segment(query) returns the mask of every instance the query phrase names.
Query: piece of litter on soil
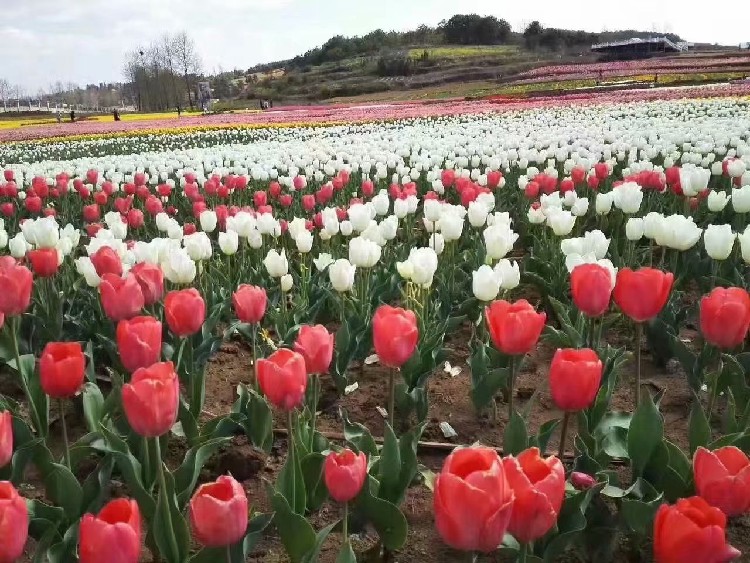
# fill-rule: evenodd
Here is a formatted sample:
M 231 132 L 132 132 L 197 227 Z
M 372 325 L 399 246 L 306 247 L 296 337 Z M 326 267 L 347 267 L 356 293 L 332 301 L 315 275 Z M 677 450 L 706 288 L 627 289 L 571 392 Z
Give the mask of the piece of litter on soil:
M 348 395 L 352 393 L 357 390 L 359 386 L 357 381 L 345 387 L 345 395 Z
M 380 415 L 384 418 L 386 418 L 388 417 L 388 413 L 386 409 L 380 406 L 376 406 L 376 409 Z
M 680 340 L 684 343 L 690 343 L 691 341 L 691 339 L 687 338 L 681 338 Z
M 371 365 L 379 362 L 379 358 L 377 354 L 373 354 L 367 357 L 366 357 L 364 361 L 365 365 Z
M 439 425 L 441 430 L 443 434 L 446 438 L 452 438 L 457 436 L 457 433 L 453 427 L 447 422 L 441 422 Z
M 460 374 L 462 370 L 460 367 L 456 366 L 451 366 L 451 365 L 447 360 L 444 365 L 444 372 L 448 373 L 452 377 L 454 377 Z

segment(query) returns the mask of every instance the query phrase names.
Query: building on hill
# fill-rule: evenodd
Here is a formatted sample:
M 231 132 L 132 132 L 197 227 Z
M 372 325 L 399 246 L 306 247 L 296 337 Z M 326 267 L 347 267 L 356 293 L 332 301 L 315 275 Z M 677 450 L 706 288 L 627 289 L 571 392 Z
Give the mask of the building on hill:
M 606 59 L 628 59 L 649 57 L 657 54 L 686 52 L 689 48 L 689 44 L 684 42 L 674 42 L 665 37 L 656 37 L 652 38 L 634 38 L 626 40 L 614 42 L 595 44 L 591 46 L 591 50 L 599 54 Z

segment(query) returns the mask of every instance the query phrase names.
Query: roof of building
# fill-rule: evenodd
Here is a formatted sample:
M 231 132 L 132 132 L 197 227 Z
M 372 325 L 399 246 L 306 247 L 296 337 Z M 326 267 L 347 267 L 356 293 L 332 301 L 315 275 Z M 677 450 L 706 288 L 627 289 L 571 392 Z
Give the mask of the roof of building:
M 595 44 L 591 46 L 591 50 L 597 51 L 621 48 L 638 45 L 649 44 L 656 44 L 663 45 L 666 49 L 674 51 L 681 51 L 686 50 L 688 44 L 682 43 L 676 43 L 665 37 L 654 37 L 650 38 L 635 38 L 614 42 Z

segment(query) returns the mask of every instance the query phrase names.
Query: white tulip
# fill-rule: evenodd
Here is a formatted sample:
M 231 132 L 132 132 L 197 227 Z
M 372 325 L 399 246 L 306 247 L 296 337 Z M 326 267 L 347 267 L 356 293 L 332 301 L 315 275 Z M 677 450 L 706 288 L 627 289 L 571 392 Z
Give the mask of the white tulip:
M 349 260 L 343 259 L 338 259 L 328 267 L 329 274 L 329 278 L 334 289 L 339 292 L 349 292 L 353 287 L 356 270 L 356 266 L 352 265 Z
M 86 256 L 87 257 L 80 257 L 75 261 L 77 272 L 84 277 L 86 284 L 90 287 L 95 288 L 99 287 L 101 280 L 97 273 L 93 263 L 90 258 Z
M 613 192 L 609 192 L 607 193 L 601 193 L 597 194 L 595 202 L 595 210 L 598 215 L 606 215 L 610 213 L 612 206 L 614 201 Z
M 409 212 L 409 206 L 408 202 L 404 199 L 399 198 L 394 201 L 394 215 L 400 219 L 404 218 Z
M 438 258 L 436 252 L 431 248 L 428 247 L 424 248 L 412 248 L 408 260 L 412 265 L 413 269 L 412 280 L 416 284 L 427 287 L 432 285 L 433 278 L 438 266 Z
M 307 231 L 306 222 L 305 218 L 295 217 L 292 221 L 288 222 L 288 233 L 291 238 L 294 239 L 301 233 Z M 336 227 L 336 232 L 338 232 L 338 224 Z
M 582 197 L 577 199 L 572 206 L 571 211 L 573 215 L 578 216 L 584 216 L 588 211 L 589 206 L 589 202 L 588 198 Z M 567 193 L 573 193 L 572 191 Z
M 368 268 L 372 267 L 379 261 L 381 253 L 381 247 L 376 243 L 359 236 L 349 240 L 349 260 L 355 267 Z
M 479 269 L 473 272 L 472 277 L 472 287 L 473 293 L 476 299 L 487 302 L 494 300 L 500 291 L 501 275 L 488 265 L 482 265 Z
M 650 212 L 643 218 L 644 236 L 651 240 L 655 240 L 661 228 L 661 224 L 665 216 L 657 212 Z
M 429 246 L 434 249 L 437 255 L 441 255 L 443 253 L 445 246 L 445 239 L 441 233 L 433 233 L 430 237 L 429 242 Z
M 626 226 L 626 238 L 630 241 L 637 241 L 642 239 L 644 235 L 644 219 L 632 217 L 627 220 Z
M 202 231 L 200 231 L 183 237 L 183 245 L 189 257 L 194 261 L 204 261 L 210 259 L 212 255 L 212 247 L 211 242 L 206 233 Z
M 234 255 L 238 251 L 239 243 L 239 236 L 237 232 L 230 230 L 224 232 L 220 232 L 218 238 L 218 244 L 223 254 L 228 255 Z
M 504 258 L 512 249 L 519 236 L 519 235 L 505 225 L 494 225 L 485 229 L 483 233 L 487 256 L 491 260 L 498 260 Z
M 256 250 L 261 248 L 263 244 L 263 238 L 260 232 L 254 227 L 248 234 L 247 240 L 248 244 L 251 248 Z
M 696 226 L 692 217 L 688 218 L 680 214 L 676 214 L 664 218 L 656 234 L 655 241 L 658 245 L 677 250 L 684 251 L 694 246 L 700 238 L 703 230 Z
M 455 214 L 449 212 L 442 215 L 439 222 L 439 228 L 446 242 L 449 242 L 460 239 L 464 224 L 464 219 Z
M 26 254 L 32 247 L 26 240 L 22 232 L 19 232 L 9 241 L 8 246 L 12 257 L 19 259 L 23 258 Z
M 373 217 L 369 206 L 367 205 L 357 203 L 349 207 L 347 214 L 354 230 L 361 233 L 363 231 L 368 227 Z
M 388 214 L 390 206 L 390 199 L 386 190 L 381 190 L 377 195 L 372 198 L 371 203 L 377 215 L 384 216 Z
M 285 254 L 285 250 L 282 249 L 281 253 L 279 253 L 274 249 L 270 249 L 263 261 L 264 266 L 271 277 L 280 278 L 288 273 L 288 262 Z
M 313 235 L 309 231 L 305 230 L 297 234 L 297 236 L 294 239 L 298 252 L 305 254 L 311 251 L 313 243 Z
M 323 271 L 334 262 L 334 261 L 331 255 L 327 253 L 320 253 L 317 258 L 313 259 L 313 263 L 318 271 Z
M 709 194 L 707 200 L 707 204 L 710 211 L 716 213 L 721 211 L 725 208 L 728 203 L 731 196 L 728 196 L 726 192 L 722 191 L 715 191 L 711 190 Z
M 546 222 L 547 218 L 544 212 L 540 207 L 536 208 L 532 206 L 528 209 L 527 216 L 528 221 L 532 224 L 542 224 Z
M 290 274 L 286 274 L 280 278 L 280 283 L 282 292 L 288 292 L 292 289 L 293 285 L 293 278 Z
M 641 186 L 634 182 L 626 182 L 615 188 L 612 192 L 614 205 L 624 213 L 629 214 L 638 213 L 643 199 L 643 194 Z
M 738 213 L 745 213 L 750 212 L 750 185 L 747 185 L 740 188 L 733 188 L 732 191 L 731 200 L 734 211 Z
M 733 249 L 734 243 L 737 236 L 732 230 L 731 225 L 714 225 L 712 224 L 707 226 L 704 235 L 704 244 L 707 253 L 712 259 L 721 261 L 727 259 L 730 255 Z
M 679 169 L 680 185 L 685 196 L 690 197 L 695 197 L 701 192 L 707 189 L 711 174 L 710 170 L 698 167 L 692 164 L 685 164 Z
M 166 258 L 160 265 L 163 271 L 165 278 L 171 282 L 179 285 L 192 283 L 195 278 L 197 271 L 195 262 L 191 259 L 186 250 L 181 248 L 171 250 Z
M 472 227 L 477 228 L 483 227 L 487 221 L 488 215 L 488 210 L 482 202 L 474 201 L 469 204 L 468 211 L 468 220 Z
M 411 281 L 414 271 L 412 263 L 408 260 L 401 262 L 396 262 L 396 267 L 397 271 L 402 278 L 408 281 Z
M 500 287 L 504 290 L 510 290 L 516 288 L 520 283 L 520 271 L 518 263 L 507 259 L 502 259 L 495 265 L 494 269 L 500 278 Z
M 7 245 L 9 240 L 8 233 L 4 229 L 0 229 L 0 249 L 4 249 Z
M 750 264 L 750 226 L 748 226 L 743 233 L 737 235 L 739 241 L 742 257 L 746 264 Z
M 269 213 L 264 213 L 259 216 L 256 219 L 257 228 L 261 235 L 269 235 L 277 237 L 281 234 L 281 227 L 279 221 Z
M 199 220 L 201 228 L 204 232 L 212 232 L 216 229 L 218 220 L 217 216 L 215 212 L 211 210 L 205 210 L 199 214 Z M 157 218 L 158 221 L 158 215 Z
M 424 210 L 424 215 L 426 219 L 432 222 L 435 222 L 441 219 L 443 208 L 443 203 L 436 199 L 426 199 L 423 206 Z
M 565 210 L 559 210 L 547 216 L 547 223 L 557 236 L 567 236 L 572 230 L 574 226 L 576 218 L 573 214 Z
M 340 223 L 340 231 L 342 235 L 346 237 L 350 236 L 353 232 L 353 227 L 350 221 L 346 220 L 345 220 Z
M 391 215 L 386 218 L 380 222 L 379 227 L 381 235 L 384 240 L 389 241 L 395 239 L 397 235 L 398 231 L 398 219 L 395 215 Z

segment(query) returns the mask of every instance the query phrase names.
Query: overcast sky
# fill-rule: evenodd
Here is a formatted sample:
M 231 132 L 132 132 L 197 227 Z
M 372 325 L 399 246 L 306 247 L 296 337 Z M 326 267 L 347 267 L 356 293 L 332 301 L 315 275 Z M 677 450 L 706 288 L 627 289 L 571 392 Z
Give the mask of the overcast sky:
M 631 0 L 605 3 L 600 0 L 538 0 L 531 2 L 491 0 L 323 0 L 0 0 L 0 77 L 21 85 L 31 93 L 58 80 L 83 84 L 122 80 L 124 52 L 165 32 L 185 30 L 195 39 L 205 71 L 245 69 L 255 64 L 292 57 L 318 45 L 335 34 L 359 35 L 375 29 L 400 30 L 412 29 L 423 23 L 433 25 L 457 13 L 477 13 L 507 19 L 516 30 L 535 18 L 545 26 L 596 31 L 636 28 L 649 31 L 674 32 L 691 41 L 733 44 L 750 41 L 750 3 L 746 0 L 730 3 L 725 0 L 710 4 L 696 0 Z

